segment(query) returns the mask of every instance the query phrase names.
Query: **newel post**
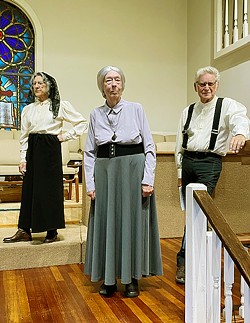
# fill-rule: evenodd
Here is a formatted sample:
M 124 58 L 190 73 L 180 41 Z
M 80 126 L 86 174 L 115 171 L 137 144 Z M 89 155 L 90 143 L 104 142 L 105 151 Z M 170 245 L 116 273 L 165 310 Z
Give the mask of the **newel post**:
M 206 322 L 206 316 L 207 312 L 206 305 L 206 255 L 206 241 L 207 221 L 206 217 L 193 197 L 193 192 L 196 190 L 207 190 L 206 186 L 202 184 L 188 184 L 186 191 L 186 245 L 185 268 L 186 272 L 185 285 L 185 323 L 195 323 Z

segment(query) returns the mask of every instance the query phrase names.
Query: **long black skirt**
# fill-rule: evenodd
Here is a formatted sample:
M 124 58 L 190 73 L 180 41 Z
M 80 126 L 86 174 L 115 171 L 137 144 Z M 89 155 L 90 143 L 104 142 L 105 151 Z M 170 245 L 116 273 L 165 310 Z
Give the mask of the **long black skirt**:
M 27 162 L 26 169 L 26 173 L 23 179 L 21 206 L 18 227 L 21 228 L 30 228 L 34 232 L 41 232 L 65 227 L 64 211 L 63 178 L 61 148 L 61 144 L 56 135 L 40 134 L 29 134 L 28 147 L 26 158 Z

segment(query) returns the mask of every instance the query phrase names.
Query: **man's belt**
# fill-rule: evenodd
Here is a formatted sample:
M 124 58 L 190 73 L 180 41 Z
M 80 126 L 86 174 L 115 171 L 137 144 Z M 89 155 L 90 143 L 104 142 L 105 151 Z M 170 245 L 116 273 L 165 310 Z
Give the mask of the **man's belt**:
M 184 152 L 184 156 L 187 156 L 193 158 L 203 159 L 207 157 L 211 157 L 222 158 L 222 156 L 212 152 L 207 152 L 195 151 L 191 151 L 185 150 Z

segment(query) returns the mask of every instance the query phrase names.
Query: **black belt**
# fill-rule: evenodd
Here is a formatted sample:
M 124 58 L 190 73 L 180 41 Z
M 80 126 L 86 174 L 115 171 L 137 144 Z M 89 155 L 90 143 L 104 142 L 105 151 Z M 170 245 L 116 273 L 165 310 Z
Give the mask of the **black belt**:
M 193 158 L 203 159 L 207 157 L 223 158 L 222 157 L 222 156 L 212 152 L 207 152 L 193 151 L 189 151 L 185 150 L 184 152 L 184 156 L 187 156 Z
M 98 146 L 97 154 L 97 158 L 111 158 L 121 156 L 139 154 L 144 153 L 144 148 L 142 143 L 138 144 L 134 144 L 124 145 L 113 143 L 110 143 Z

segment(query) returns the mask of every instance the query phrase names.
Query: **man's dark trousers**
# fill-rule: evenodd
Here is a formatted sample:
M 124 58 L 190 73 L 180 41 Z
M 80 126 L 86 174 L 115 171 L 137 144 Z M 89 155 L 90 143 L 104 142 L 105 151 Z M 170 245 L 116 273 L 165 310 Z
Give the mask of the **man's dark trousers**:
M 182 163 L 182 192 L 185 202 L 186 190 L 186 186 L 191 183 L 200 183 L 206 185 L 208 193 L 211 195 L 219 179 L 222 167 L 222 160 L 221 156 L 214 154 L 199 153 L 193 152 L 190 155 L 188 152 L 184 152 Z M 181 265 L 185 265 L 185 248 L 186 240 L 185 227 L 184 229 L 184 234 L 180 251 L 177 254 L 177 266 Z

